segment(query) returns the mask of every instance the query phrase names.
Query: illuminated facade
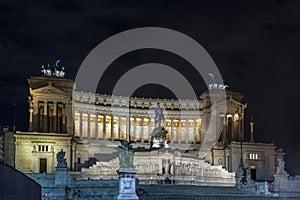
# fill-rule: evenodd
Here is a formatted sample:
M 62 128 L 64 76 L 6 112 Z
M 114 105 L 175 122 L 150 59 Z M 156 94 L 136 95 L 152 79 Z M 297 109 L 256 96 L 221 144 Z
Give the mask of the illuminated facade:
M 73 86 L 73 81 L 68 79 L 55 77 L 30 77 L 28 81 L 30 88 L 30 96 L 28 97 L 29 107 L 29 132 L 15 132 L 15 145 L 16 149 L 15 154 L 15 165 L 17 169 L 23 172 L 47 173 L 51 173 L 55 171 L 56 161 L 55 155 L 62 149 L 66 150 L 67 158 L 67 163 L 71 164 L 71 142 L 73 130 L 71 101 L 71 97 Z
M 136 152 L 135 164 L 139 170 L 139 176 L 146 180 L 154 175 L 161 176 L 177 176 L 182 180 L 193 177 L 198 179 L 211 177 L 215 180 L 225 177 L 232 182 L 234 178 L 234 173 L 238 168 L 241 154 L 240 141 L 244 141 L 244 113 L 247 106 L 242 101 L 243 96 L 236 92 L 226 91 L 227 96 L 226 107 L 227 112 L 219 115 L 216 122 L 224 125 L 220 135 L 215 135 L 217 143 L 205 157 L 201 157 L 198 153 L 206 133 L 213 108 L 210 101 L 210 95 L 218 95 L 218 90 L 203 93 L 197 102 L 200 108 L 196 109 L 195 101 L 189 100 L 181 100 L 167 99 L 131 98 L 128 105 L 126 97 L 98 94 L 94 95 L 87 92 L 77 91 L 73 92 L 73 81 L 62 77 L 44 76 L 40 77 L 29 77 L 28 82 L 30 87 L 29 106 L 29 132 L 16 132 L 15 137 L 16 150 L 15 161 L 16 168 L 24 172 L 45 172 L 50 173 L 55 171 L 56 161 L 55 156 L 62 148 L 66 153 L 68 168 L 73 171 L 81 171 L 80 177 L 89 177 L 108 178 L 117 177 L 116 168 L 116 155 L 115 151 L 119 144 L 120 139 L 125 140 L 136 141 L 135 146 L 145 150 L 149 149 L 150 134 L 154 127 L 154 110 L 158 101 L 164 110 L 165 118 L 165 127 L 168 132 L 167 137 L 170 152 Z M 250 142 L 244 142 L 243 157 L 246 167 L 252 168 L 251 179 L 271 179 L 275 171 L 276 157 L 282 157 L 284 153 L 275 151 L 275 144 L 265 144 Z
M 160 102 L 166 113 L 165 127 L 169 133 L 167 137 L 169 143 L 180 148 L 180 144 L 186 144 L 190 143 L 197 144 L 201 144 L 201 134 L 204 134 L 210 115 L 209 94 L 205 93 L 201 96 L 198 102 L 201 110 L 199 117 L 199 112 L 195 111 L 195 102 L 190 100 L 181 100 L 181 105 L 177 100 L 157 99 L 133 98 L 130 101 L 130 114 L 128 117 L 128 105 L 121 99 L 126 99 L 126 97 L 114 97 L 112 102 L 111 96 L 98 94 L 95 96 L 89 93 L 83 92 L 75 92 L 73 97 L 76 103 L 75 108 L 75 116 L 74 120 L 75 126 L 75 137 L 88 141 L 95 139 L 108 140 L 113 141 L 119 139 L 124 139 L 141 143 L 149 143 L 151 130 L 154 126 L 154 111 L 157 102 Z M 232 108 L 228 110 L 230 113 L 220 116 L 219 123 L 224 123 L 225 127 L 223 131 L 220 139 L 225 143 L 233 140 L 238 141 L 243 140 L 243 124 L 244 110 L 246 106 L 239 102 L 242 97 L 236 93 L 228 93 L 233 98 L 238 98 L 238 100 L 231 100 L 230 104 Z

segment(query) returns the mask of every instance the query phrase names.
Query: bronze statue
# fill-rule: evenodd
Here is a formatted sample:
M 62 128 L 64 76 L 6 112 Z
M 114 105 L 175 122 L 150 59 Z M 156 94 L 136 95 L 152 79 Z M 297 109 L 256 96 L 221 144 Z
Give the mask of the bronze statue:
M 155 125 L 156 127 L 161 126 L 161 121 L 163 121 L 164 123 L 165 120 L 163 112 L 163 110 L 160 106 L 160 104 L 158 101 L 157 106 L 155 110 L 155 115 L 154 117 L 155 121 Z
M 57 153 L 57 157 L 56 155 L 57 161 L 57 167 L 67 167 L 67 165 L 65 157 L 65 153 L 62 148 L 61 151 Z
M 155 111 L 155 117 L 154 115 L 155 122 L 155 126 L 154 130 L 150 133 L 151 138 L 150 141 L 150 149 L 155 148 L 157 148 L 168 147 L 166 138 L 166 134 L 169 132 L 166 130 L 165 131 L 164 125 L 161 125 L 161 122 L 165 122 L 165 118 L 163 113 L 163 109 L 160 107 L 160 103 L 158 101 Z
M 134 150 L 131 144 L 136 142 L 132 141 L 130 142 L 128 141 L 120 141 L 121 145 L 122 146 L 118 146 L 119 148 L 118 155 L 120 166 L 121 167 L 133 167 L 133 164 Z

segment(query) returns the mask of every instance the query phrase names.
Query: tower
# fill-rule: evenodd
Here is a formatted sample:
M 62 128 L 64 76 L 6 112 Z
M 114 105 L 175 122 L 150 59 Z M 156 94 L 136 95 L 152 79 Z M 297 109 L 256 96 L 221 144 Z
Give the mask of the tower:
M 72 115 L 71 98 L 73 86 L 73 80 L 68 79 L 59 77 L 51 76 L 46 76 L 42 77 L 29 77 L 28 82 L 30 89 L 30 94 L 28 98 L 29 106 L 29 131 L 37 132 L 50 133 L 72 133 Z
M 15 140 L 15 167 L 22 172 L 31 173 L 53 173 L 56 169 L 57 162 L 55 158 L 56 154 L 62 149 L 66 154 L 66 160 L 70 169 L 71 167 L 71 161 L 72 147 L 71 142 L 73 134 L 72 105 L 71 100 L 74 81 L 64 77 L 64 70 L 58 70 L 57 61 L 54 67 L 53 65 L 54 70 L 50 70 L 50 66 L 46 69 L 42 67 L 42 76 L 31 77 L 28 79 L 29 89 L 30 93 L 28 97 L 29 109 L 29 131 L 27 132 L 18 131 L 14 134 Z

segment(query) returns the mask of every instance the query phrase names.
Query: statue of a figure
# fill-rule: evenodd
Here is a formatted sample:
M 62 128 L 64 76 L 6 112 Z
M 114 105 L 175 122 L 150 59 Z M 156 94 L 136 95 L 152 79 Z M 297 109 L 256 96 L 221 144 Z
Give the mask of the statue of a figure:
M 57 167 L 67 167 L 66 159 L 65 158 L 65 153 L 67 153 L 62 150 L 64 149 L 61 149 L 61 151 L 57 153 L 56 159 L 57 157 L 57 164 L 58 162 Z
M 277 158 L 278 165 L 276 173 L 284 173 L 285 171 L 285 163 L 283 159 L 279 158 Z
M 163 121 L 164 123 L 165 120 L 163 112 L 163 110 L 160 106 L 160 104 L 158 101 L 157 106 L 155 110 L 155 117 L 154 115 L 155 122 L 155 126 L 157 127 L 161 125 L 161 121 Z
M 119 146 L 118 157 L 119 157 L 120 167 L 133 167 L 133 164 L 134 150 L 131 144 L 132 143 L 136 143 L 132 141 L 131 142 L 127 141 L 119 141 L 121 142 L 121 146 Z
M 210 73 L 208 73 L 208 75 L 210 78 L 210 84 L 216 84 L 217 83 L 217 79 L 216 79 L 214 74 Z
M 41 70 L 42 75 L 44 75 L 45 76 L 47 72 L 44 66 L 45 65 L 42 65 Z

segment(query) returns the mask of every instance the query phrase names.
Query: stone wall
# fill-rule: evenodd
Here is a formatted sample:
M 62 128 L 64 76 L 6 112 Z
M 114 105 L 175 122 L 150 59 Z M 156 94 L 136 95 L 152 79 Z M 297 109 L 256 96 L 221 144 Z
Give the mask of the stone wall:
M 31 173 L 26 175 L 34 180 L 39 183 L 42 187 L 42 200 L 55 199 L 114 199 L 117 197 L 118 189 L 118 179 L 88 179 L 74 178 L 72 173 L 65 172 L 65 177 L 64 181 L 57 182 L 57 173 L 51 174 L 37 174 Z
M 273 186 L 274 192 L 279 193 L 277 194 L 281 197 L 299 197 L 300 199 L 300 175 L 294 176 L 290 176 L 286 173 L 277 173 L 273 176 L 275 177 L 275 181 L 273 182 Z
M 192 182 L 194 185 L 217 186 L 235 186 L 235 173 L 231 173 L 222 168 L 222 166 L 213 166 L 204 160 L 198 158 L 194 155 L 190 154 L 189 157 L 179 152 L 171 153 L 165 152 L 153 151 L 151 152 L 136 152 L 134 159 L 134 165 L 138 171 L 137 173 L 140 183 L 145 184 L 149 184 L 150 182 L 157 183 L 163 182 L 167 177 L 176 184 L 190 185 Z M 86 169 L 83 168 L 80 177 L 101 178 L 118 178 L 117 170 L 119 169 L 119 162 L 118 157 L 107 162 L 99 161 L 94 165 Z
M 59 134 L 28 132 L 16 132 L 15 137 L 16 152 L 15 161 L 15 168 L 25 173 L 31 173 L 29 172 L 40 173 L 40 159 L 46 159 L 47 166 L 46 173 L 51 173 L 55 171 L 55 167 L 57 163 L 55 155 L 62 149 L 66 152 L 66 156 L 68 165 L 69 166 L 71 155 L 71 136 L 64 134 Z
M 0 135 L 0 161 L 2 161 L 7 164 L 13 167 L 14 167 L 15 150 L 14 141 L 14 132 L 9 131 L 8 127 L 3 127 L 3 130 L 1 130 Z

